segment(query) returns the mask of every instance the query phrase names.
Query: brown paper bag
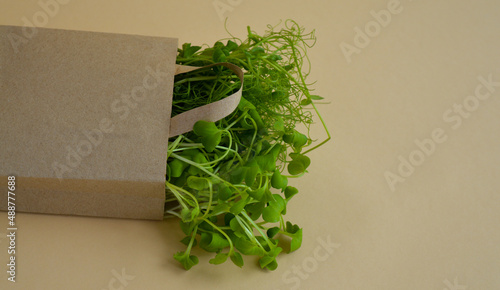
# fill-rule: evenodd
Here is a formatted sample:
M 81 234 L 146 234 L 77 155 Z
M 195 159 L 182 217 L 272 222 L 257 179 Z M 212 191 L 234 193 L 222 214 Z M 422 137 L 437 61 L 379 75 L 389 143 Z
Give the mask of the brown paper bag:
M 2 187 L 0 210 L 7 210 L 7 176 L 16 177 L 15 204 L 17 211 L 42 213 L 148 219 L 162 219 L 164 210 L 166 162 L 168 138 L 189 131 L 197 120 L 215 121 L 226 116 L 237 107 L 242 90 L 222 100 L 170 118 L 174 74 L 191 71 L 197 68 L 175 65 L 177 39 L 157 37 L 35 28 L 28 36 L 24 27 L 0 26 L 0 183 Z M 237 73 L 243 85 L 243 73 L 235 65 L 222 63 Z

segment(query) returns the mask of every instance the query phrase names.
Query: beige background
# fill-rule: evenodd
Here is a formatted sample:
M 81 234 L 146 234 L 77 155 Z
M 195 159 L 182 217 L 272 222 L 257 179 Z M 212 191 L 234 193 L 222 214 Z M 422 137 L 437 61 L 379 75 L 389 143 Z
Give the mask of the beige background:
M 260 33 L 269 24 L 276 24 L 279 19 L 293 18 L 308 29 L 316 28 L 318 43 L 310 52 L 313 69 L 310 80 L 316 80 L 316 93 L 325 97 L 330 103 L 320 108 L 333 135 L 333 142 L 312 153 L 311 173 L 292 183 L 302 191 L 289 205 L 287 217 L 304 228 L 304 244 L 298 252 L 280 257 L 278 270 L 271 272 L 260 271 L 249 258 L 243 270 L 228 264 L 217 266 L 208 264 L 209 256 L 201 254 L 200 264 L 188 272 L 181 269 L 171 255 L 184 247 L 177 241 L 182 237 L 176 221 L 155 222 L 26 214 L 17 214 L 18 269 L 16 285 L 7 282 L 5 270 L 0 276 L 0 289 L 109 289 L 110 283 L 119 289 L 356 289 L 500 289 L 500 116 L 500 87 L 494 87 L 490 98 L 479 102 L 477 108 L 455 130 L 442 116 L 456 104 L 462 104 L 477 89 L 479 75 L 500 82 L 500 6 L 497 1 L 457 1 L 401 0 L 401 13 L 392 15 L 390 23 L 370 39 L 370 43 L 348 62 L 340 47 L 342 42 L 353 45 L 357 27 L 362 29 L 374 19 L 370 12 L 388 8 L 389 0 L 365 1 L 254 1 L 247 0 L 192 1 L 62 1 L 58 11 L 44 27 L 176 37 L 182 42 L 211 43 L 227 35 L 219 16 L 228 17 L 228 28 L 236 36 L 244 37 L 247 24 Z M 436 128 L 441 128 L 446 137 L 413 173 L 391 190 L 384 176 L 387 170 L 397 174 L 400 156 L 406 159 L 418 148 L 414 141 L 429 138 Z M 0 24 L 23 25 L 23 16 L 31 20 L 41 8 L 36 1 L 2 1 L 0 5 Z M 314 256 L 322 240 L 329 240 L 336 244 L 328 256 Z M 0 240 L 0 262 L 7 263 L 7 239 Z M 231 9 L 219 15 L 213 3 L 229 3 Z M 112 274 L 123 270 L 130 279 L 121 284 Z M 5 231 L 8 216 L 3 211 L 0 215 L 0 234 Z M 318 129 L 314 136 L 324 137 Z

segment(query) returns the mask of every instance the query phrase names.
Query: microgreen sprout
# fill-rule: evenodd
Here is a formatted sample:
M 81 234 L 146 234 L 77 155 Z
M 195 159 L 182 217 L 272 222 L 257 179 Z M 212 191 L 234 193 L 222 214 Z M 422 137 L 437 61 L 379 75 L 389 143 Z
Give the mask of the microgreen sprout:
M 181 228 L 186 236 L 182 241 L 187 247 L 185 251 L 173 255 L 187 270 L 197 264 L 199 259 L 190 252 L 196 246 L 216 255 L 210 260 L 210 264 L 222 264 L 229 258 L 236 266 L 242 267 L 244 263 L 242 255 L 251 255 L 259 257 L 259 266 L 273 271 L 278 266 L 276 258 L 284 249 L 278 238 L 280 234 L 290 239 L 289 251 L 294 251 L 301 247 L 302 239 L 302 228 L 284 219 L 288 203 L 299 191 L 288 184 L 289 178 L 298 177 L 306 173 L 311 161 L 306 154 L 330 140 L 330 135 L 315 105 L 322 97 L 310 93 L 311 84 L 306 82 L 310 67 L 307 51 L 316 41 L 314 31 L 308 33 L 294 21 L 288 20 L 278 27 L 269 26 L 265 34 L 260 35 L 248 28 L 248 37 L 244 40 L 233 37 L 220 41 L 209 47 L 193 46 L 187 42 L 178 50 L 177 63 L 182 65 L 203 66 L 220 62 L 228 62 L 238 65 L 245 70 L 242 98 L 236 111 L 218 122 L 198 121 L 191 132 L 172 138 L 168 147 L 166 186 L 166 204 L 177 203 L 174 207 L 166 207 L 166 215 L 179 217 Z M 241 84 L 238 78 L 225 68 L 213 67 L 176 76 L 173 97 L 173 115 L 219 100 L 236 91 Z M 315 115 L 325 129 L 327 137 L 322 143 L 312 140 L 309 133 Z

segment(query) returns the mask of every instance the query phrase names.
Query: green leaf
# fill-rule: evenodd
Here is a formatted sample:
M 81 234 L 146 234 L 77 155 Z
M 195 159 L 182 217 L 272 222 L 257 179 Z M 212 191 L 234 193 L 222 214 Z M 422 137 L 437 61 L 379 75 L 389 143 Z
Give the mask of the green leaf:
M 294 234 L 300 230 L 299 226 L 295 224 L 290 223 L 292 222 L 287 221 L 286 224 L 285 231 L 289 233 Z
M 234 203 L 232 207 L 231 205 L 230 212 L 236 215 L 240 213 L 248 202 L 248 198 L 246 196 L 245 198 L 241 198 L 238 202 Z
M 212 264 L 216 265 L 224 263 L 227 259 L 228 258 L 228 254 L 226 253 L 218 253 L 215 257 L 209 260 L 209 263 Z
M 252 186 L 255 181 L 257 175 L 259 171 L 259 167 L 255 165 L 256 166 L 250 166 L 246 171 L 245 178 L 245 182 L 247 186 Z
M 185 222 L 181 219 L 179 223 L 180 223 L 181 230 L 182 230 L 185 235 L 191 235 L 192 232 L 194 228 L 194 223 L 190 222 Z
M 238 105 L 238 109 L 242 111 L 253 109 L 257 109 L 256 108 L 253 104 L 243 97 L 242 96 Z
M 203 153 L 199 152 L 193 156 L 192 161 L 193 161 L 199 164 L 203 164 L 208 162 L 208 161 Z M 206 169 L 211 169 L 210 167 Z
M 232 262 L 237 266 L 241 268 L 244 264 L 244 262 L 242 256 L 237 252 L 233 252 L 233 253 L 230 257 Z
M 261 268 L 265 268 L 272 271 L 276 270 L 278 265 L 276 260 L 277 259 L 269 256 L 263 256 L 259 261 Z
M 187 270 L 191 269 L 194 265 L 198 264 L 199 260 L 198 257 L 194 256 L 195 255 L 190 255 L 184 252 L 176 252 L 178 253 L 174 254 L 174 259 L 175 259 L 181 263 L 183 267 Z
M 294 138 L 293 145 L 295 148 L 299 148 L 307 144 L 308 138 L 306 135 L 298 132 L 296 132 L 296 134 Z
M 275 260 L 277 259 L 274 259 L 264 267 L 267 268 L 269 270 L 273 271 L 277 269 L 278 265 L 277 261 Z
M 199 222 L 198 227 L 199 229 L 203 229 L 205 231 L 209 232 L 213 232 L 214 230 L 213 226 L 209 224 L 205 221 L 204 221 L 200 223 Z
M 184 43 L 182 47 L 182 53 L 180 56 L 185 58 L 189 58 L 193 56 L 193 54 L 197 52 L 200 48 L 201 50 L 201 46 L 191 46 L 191 43 Z
M 268 59 L 272 61 L 282 60 L 282 57 L 280 55 L 274 54 L 270 54 L 272 55 L 269 55 Z
M 238 237 L 246 237 L 246 235 L 245 231 L 240 224 L 236 218 L 233 218 L 230 222 L 230 227 L 233 231 L 235 236 L 236 235 Z
M 288 144 L 292 144 L 293 143 L 294 135 L 293 133 L 288 133 L 284 135 L 283 136 L 283 141 Z
M 276 239 L 267 239 L 262 236 L 258 235 L 260 236 L 256 236 L 257 241 L 264 247 L 265 251 L 268 251 L 268 255 L 271 250 L 276 248 L 278 244 L 278 240 Z M 269 245 L 268 241 L 271 242 L 271 245 Z
M 219 131 L 213 135 L 210 135 L 204 136 L 201 138 L 201 142 L 204 146 L 207 152 L 212 152 L 215 148 L 219 144 L 221 140 L 222 132 Z
M 301 247 L 302 241 L 302 229 L 300 229 L 295 232 L 295 233 L 292 234 L 292 238 L 290 248 L 290 252 L 292 252 L 296 250 Z
M 220 184 L 218 190 L 218 198 L 223 201 L 225 201 L 229 199 L 232 195 L 232 192 L 230 188 L 226 185 L 224 184 Z
M 202 120 L 200 120 L 195 123 L 193 127 L 193 130 L 196 135 L 201 136 L 213 135 L 218 132 L 220 131 L 216 126 L 214 122 L 210 122 Z
M 285 193 L 284 191 L 285 197 L 288 201 L 289 200 L 296 194 L 298 193 L 298 189 L 294 187 L 290 186 L 287 186 L 285 189 Z
M 174 159 L 167 164 L 169 166 L 170 170 L 170 176 L 176 178 L 181 176 L 184 170 L 188 165 L 188 164 L 184 162 L 177 159 Z
M 265 206 L 265 203 L 263 202 L 256 202 L 258 203 L 247 204 L 245 208 L 250 217 L 255 221 L 256 220 L 260 217 Z
M 224 225 L 229 226 L 230 224 L 230 222 L 233 218 L 234 220 L 235 215 L 232 215 L 234 214 L 228 212 L 228 214 L 227 212 L 224 216 Z
M 268 154 L 255 157 L 255 159 L 259 167 L 262 171 L 269 171 L 271 172 L 275 170 L 276 164 L 276 158 L 274 158 L 273 154 L 269 153 Z
M 230 179 L 231 183 L 236 184 L 240 184 L 244 180 L 246 175 L 246 171 L 248 170 L 248 167 L 238 167 L 230 173 Z
M 310 95 L 310 98 L 313 100 L 320 100 L 324 99 L 324 98 L 318 95 Z
M 279 195 L 274 193 L 273 198 L 275 199 L 270 201 L 268 206 L 263 210 L 262 215 L 263 219 L 268 222 L 272 223 L 280 221 L 281 213 L 285 210 L 286 204 L 285 200 Z
M 228 40 L 226 46 L 226 48 L 230 51 L 232 51 L 238 48 L 238 44 L 237 44 L 234 42 L 230 40 Z
M 308 143 L 308 137 L 305 135 L 299 132 L 294 129 L 292 133 L 288 133 L 283 136 L 283 140 L 287 143 L 293 146 L 296 150 L 301 148 L 303 146 Z
M 270 150 L 269 154 L 271 154 L 272 155 L 274 160 L 276 160 L 278 156 L 282 149 L 282 145 L 278 144 L 277 144 Z M 271 169 L 270 171 L 272 171 Z
M 217 63 L 220 62 L 225 62 L 226 60 L 226 56 L 222 49 L 220 48 L 215 48 L 214 52 L 213 53 L 213 61 Z
M 184 222 L 189 222 L 194 220 L 199 214 L 199 208 L 196 207 L 191 210 L 187 208 L 183 208 L 181 211 L 181 215 L 183 223 Z
M 227 247 L 229 247 L 229 243 L 221 234 L 217 233 L 207 233 L 205 232 L 201 234 L 201 239 L 199 244 L 200 248 L 201 248 L 209 252 L 217 252 Z
M 312 103 L 312 100 L 308 98 L 306 98 L 304 99 L 299 103 L 303 106 L 306 106 Z
M 265 254 L 264 250 L 260 247 L 246 238 L 244 237 L 241 237 L 234 239 L 234 245 L 242 254 L 247 255 L 254 255 L 261 256 Z
M 195 134 L 201 137 L 201 142 L 204 146 L 207 152 L 212 152 L 215 148 L 221 141 L 222 132 L 216 126 L 214 122 L 210 122 L 201 120 L 197 122 L 193 125 L 193 130 Z
M 278 227 L 272 227 L 274 228 L 269 228 L 266 233 L 269 238 L 274 238 L 276 235 L 280 230 L 280 228 Z
M 260 200 L 265 202 L 266 202 L 266 203 L 270 201 L 274 201 L 274 198 L 272 192 L 268 189 L 267 188 L 262 199 Z
M 257 47 L 252 48 L 250 51 L 250 53 L 256 55 L 260 54 L 264 54 L 265 52 L 264 48 L 256 46 Z
M 259 130 L 264 129 L 265 126 L 259 113 L 254 109 L 250 109 L 248 112 L 251 117 L 255 122 Z
M 310 160 L 307 156 L 299 154 L 299 155 L 294 158 L 288 165 L 288 172 L 292 175 L 297 175 L 303 173 L 307 168 L 310 164 Z
M 220 203 L 213 207 L 212 208 L 210 213 L 216 217 L 218 215 L 229 211 L 230 207 L 229 204 L 225 203 Z
M 216 48 L 220 48 L 225 47 L 223 43 L 220 41 L 216 41 L 218 42 L 215 42 L 213 47 Z
M 249 195 L 250 196 L 256 200 L 262 200 L 262 198 L 264 195 L 266 189 L 265 187 L 261 187 L 255 190 L 250 190 L 248 191 Z
M 271 179 L 271 186 L 277 189 L 282 189 L 286 187 L 288 183 L 288 181 L 287 177 L 281 175 L 281 173 L 279 170 L 275 170 L 275 171 Z
M 187 179 L 187 183 L 190 188 L 197 190 L 201 190 L 205 189 L 209 187 L 209 182 L 207 178 L 200 177 L 194 176 L 189 176 Z
M 284 122 L 282 118 L 281 117 L 277 117 L 275 122 L 273 126 L 274 129 L 278 132 L 280 136 L 284 134 L 285 132 Z
M 259 263 L 261 267 L 262 268 L 266 268 L 269 270 L 274 270 L 278 267 L 277 266 L 276 258 L 281 251 L 282 251 L 282 247 L 276 247 L 266 254 L 266 255 L 259 259 Z

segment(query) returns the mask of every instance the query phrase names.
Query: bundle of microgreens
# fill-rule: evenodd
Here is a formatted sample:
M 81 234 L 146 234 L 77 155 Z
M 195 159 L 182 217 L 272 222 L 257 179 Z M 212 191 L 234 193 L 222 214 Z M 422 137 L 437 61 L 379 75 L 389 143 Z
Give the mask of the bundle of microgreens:
M 329 140 L 330 136 L 315 106 L 315 101 L 323 98 L 311 94 L 305 79 L 309 73 L 309 62 L 306 51 L 316 42 L 314 31 L 307 33 L 296 22 L 288 20 L 279 28 L 270 26 L 264 35 L 258 35 L 248 27 L 248 38 L 243 41 L 235 37 L 217 42 L 211 47 L 204 48 L 186 43 L 178 51 L 177 64 L 196 66 L 202 66 L 220 62 L 229 62 L 239 66 L 245 71 L 242 98 L 237 109 L 227 117 L 217 122 L 198 121 L 192 131 L 169 140 L 166 183 L 166 216 L 179 216 L 181 228 L 186 236 L 182 241 L 187 247 L 185 251 L 173 255 L 187 270 L 198 263 L 198 258 L 190 252 L 197 245 L 202 249 L 216 254 L 209 263 L 220 264 L 229 259 L 240 268 L 244 264 L 241 254 L 258 256 L 260 267 L 274 270 L 277 266 L 276 257 L 284 249 L 278 241 L 279 234 L 290 237 L 289 252 L 300 248 L 302 240 L 302 228 L 284 219 L 287 204 L 299 190 L 287 184 L 289 178 L 303 175 L 311 162 L 306 154 Z M 237 90 L 241 84 L 238 78 L 229 70 L 222 67 L 215 67 L 176 76 L 173 97 L 173 116 L 183 112 L 224 98 Z M 309 130 L 313 122 L 313 111 L 327 132 L 327 139 L 317 144 L 309 137 Z M 305 61 L 308 71 L 303 67 Z

